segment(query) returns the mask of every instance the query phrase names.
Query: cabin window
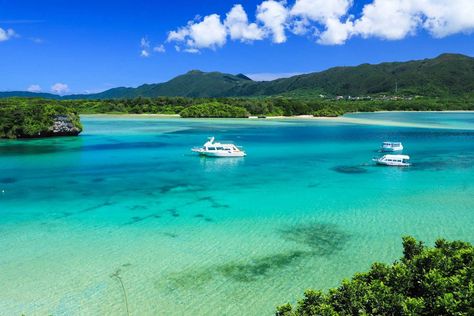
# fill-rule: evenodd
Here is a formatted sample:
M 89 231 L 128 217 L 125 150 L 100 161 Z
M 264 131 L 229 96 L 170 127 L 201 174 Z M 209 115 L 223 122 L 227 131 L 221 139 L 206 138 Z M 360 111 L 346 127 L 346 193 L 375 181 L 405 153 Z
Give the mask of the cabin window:
M 208 150 L 212 150 L 210 151 L 215 150 L 217 149 L 214 147 L 208 147 Z

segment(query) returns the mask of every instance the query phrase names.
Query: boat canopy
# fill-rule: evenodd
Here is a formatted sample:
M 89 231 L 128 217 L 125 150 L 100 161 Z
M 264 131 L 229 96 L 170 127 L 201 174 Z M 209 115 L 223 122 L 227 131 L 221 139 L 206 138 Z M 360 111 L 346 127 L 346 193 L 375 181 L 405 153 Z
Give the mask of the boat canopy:
M 407 155 L 385 155 L 384 158 L 389 159 L 399 159 L 408 160 L 411 158 Z

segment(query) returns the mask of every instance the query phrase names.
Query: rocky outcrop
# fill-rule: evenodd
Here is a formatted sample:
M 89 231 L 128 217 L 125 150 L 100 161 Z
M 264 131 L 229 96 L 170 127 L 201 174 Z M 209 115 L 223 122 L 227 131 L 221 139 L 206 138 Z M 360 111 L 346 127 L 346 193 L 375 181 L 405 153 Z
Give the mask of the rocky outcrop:
M 79 135 L 82 131 L 80 124 L 75 123 L 76 117 L 72 118 L 73 114 L 67 115 L 58 115 L 54 118 L 53 125 L 49 130 L 50 136 L 75 136 Z

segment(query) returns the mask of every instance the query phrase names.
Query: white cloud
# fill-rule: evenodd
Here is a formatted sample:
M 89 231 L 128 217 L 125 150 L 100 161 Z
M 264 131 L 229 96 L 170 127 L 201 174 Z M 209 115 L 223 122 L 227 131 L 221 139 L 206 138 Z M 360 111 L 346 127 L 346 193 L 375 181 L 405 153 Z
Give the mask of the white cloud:
M 301 37 L 310 33 L 317 43 L 327 45 L 341 45 L 351 38 L 355 37 L 370 38 L 379 38 L 387 40 L 399 40 L 409 36 L 414 36 L 421 30 L 425 30 L 436 38 L 440 38 L 459 33 L 474 34 L 474 0 L 373 0 L 363 6 L 361 12 L 352 12 L 355 0 L 275 0 L 264 0 L 257 7 L 255 18 L 255 22 L 251 22 L 242 5 L 238 4 L 233 6 L 222 23 L 219 15 L 215 14 L 208 15 L 203 19 L 198 16 L 185 26 L 169 32 L 167 42 L 179 43 L 177 51 L 195 52 L 204 48 L 216 49 L 225 45 L 228 37 L 233 40 L 244 42 L 250 42 L 270 38 L 275 43 L 283 43 L 287 41 L 287 31 Z
M 189 28 L 189 33 L 190 31 L 188 42 L 187 41 L 188 46 L 193 47 L 197 49 L 202 48 L 210 48 L 214 49 L 222 46 L 226 43 L 226 37 L 227 35 L 225 27 L 220 20 L 220 16 L 216 14 L 204 17 L 203 22 L 191 24 Z
M 353 31 L 353 23 L 349 20 L 342 22 L 337 18 L 329 18 L 325 23 L 326 29 L 318 35 L 319 37 L 317 41 L 319 44 L 328 45 L 339 45 L 344 44 L 351 35 Z
M 390 40 L 398 40 L 410 35 L 415 35 L 419 29 L 424 29 L 437 38 L 441 38 L 458 33 L 472 33 L 474 30 L 474 1 L 470 0 L 376 0 L 372 3 L 364 7 L 362 17 L 354 24 L 354 35 L 360 35 L 365 38 L 370 37 L 377 37 Z
M 363 10 L 361 18 L 356 21 L 355 20 L 353 34 L 362 36 L 363 38 L 374 37 L 391 40 L 397 40 L 405 38 L 408 34 L 414 34 L 420 22 L 420 16 L 416 10 L 415 0 L 375 0 L 374 2 L 365 6 Z
M 169 32 L 168 35 L 167 42 L 183 42 L 185 46 L 184 52 L 196 53 L 203 48 L 217 49 L 216 48 L 221 47 L 227 42 L 227 32 L 225 27 L 221 21 L 220 16 L 216 14 L 206 16 L 201 22 L 197 16 L 198 21 L 190 21 L 186 27 L 179 28 L 178 30 Z M 180 46 L 175 46 L 177 51 L 181 50 Z
M 328 45 L 335 45 L 342 44 L 350 37 L 353 26 L 349 16 L 344 22 L 340 22 L 342 18 L 347 15 L 349 10 L 352 5 L 352 0 L 334 0 L 330 1 L 322 0 L 296 0 L 295 4 L 290 11 L 295 20 L 293 30 L 296 35 L 301 35 L 307 33 L 309 27 L 313 27 L 313 33 L 317 38 L 317 43 Z
M 423 23 L 423 27 L 427 30 L 434 36 L 439 38 L 458 33 L 470 33 L 474 32 L 474 1 L 470 0 L 441 0 L 433 1 L 423 0 L 418 3 L 426 18 Z
M 174 31 L 170 31 L 168 34 L 167 40 L 168 42 L 177 41 L 177 42 L 184 41 L 185 39 L 189 34 L 189 30 L 185 27 L 184 27 Z
M 29 92 L 35 92 L 33 93 L 41 92 L 41 90 L 42 90 L 40 86 L 36 84 L 33 84 L 31 85 L 27 88 L 28 93 Z
M 227 28 L 231 39 L 234 40 L 239 40 L 243 42 L 249 42 L 257 40 L 262 40 L 264 37 L 264 33 L 262 29 L 255 23 L 249 23 L 247 14 L 242 6 L 243 5 L 238 4 L 233 7 L 229 13 L 227 13 L 226 18 L 224 24 Z
M 263 23 L 264 29 L 268 32 L 272 34 L 272 38 L 274 43 L 282 43 L 286 42 L 287 38 L 285 33 L 286 25 L 289 15 L 289 11 L 286 7 L 284 2 L 280 2 L 272 0 L 268 0 L 261 3 L 257 8 L 257 20 Z
M 141 49 L 140 56 L 146 58 L 150 56 L 150 42 L 146 37 L 142 37 L 140 41 L 140 47 Z
M 157 46 L 156 45 L 153 49 L 154 52 L 161 53 L 165 53 L 166 51 L 166 50 L 163 44 Z
M 69 91 L 69 88 L 67 84 L 61 83 L 56 83 L 51 87 L 51 91 L 55 93 L 60 94 L 60 95 L 65 93 Z
M 352 0 L 296 0 L 295 4 L 291 10 L 291 15 L 296 16 L 303 17 L 316 22 L 325 23 L 329 19 L 339 18 L 347 14 L 348 10 L 352 4 Z
M 0 28 L 0 42 L 9 40 L 10 39 L 13 37 L 17 36 L 17 35 L 13 29 L 6 29 Z

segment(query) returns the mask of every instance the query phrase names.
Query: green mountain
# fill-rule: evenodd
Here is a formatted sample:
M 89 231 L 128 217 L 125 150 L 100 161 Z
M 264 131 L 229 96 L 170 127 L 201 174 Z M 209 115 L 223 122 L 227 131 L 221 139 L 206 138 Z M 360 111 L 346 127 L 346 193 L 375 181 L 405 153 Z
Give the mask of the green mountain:
M 6 92 L 0 92 L 0 98 L 20 97 L 23 98 L 37 98 L 56 99 L 61 99 L 61 96 L 53 94 L 47 93 L 39 93 L 24 91 L 8 91 Z
M 393 94 L 397 91 L 403 94 L 431 96 L 457 96 L 474 95 L 474 58 L 458 54 L 444 54 L 432 59 L 427 59 L 414 61 L 382 63 L 377 65 L 365 64 L 353 67 L 335 67 L 325 71 L 307 74 L 265 82 L 256 82 L 243 75 L 234 75 L 217 72 L 203 72 L 195 70 L 175 78 L 167 82 L 158 84 L 147 84 L 134 88 L 115 88 L 97 94 L 81 95 L 74 95 L 62 97 L 68 99 L 104 99 L 169 96 L 196 97 L 238 97 L 283 95 L 290 96 L 313 96 L 321 94 L 333 96 L 340 95 L 349 96 L 359 96 L 379 94 Z

